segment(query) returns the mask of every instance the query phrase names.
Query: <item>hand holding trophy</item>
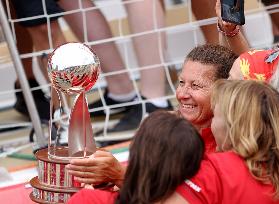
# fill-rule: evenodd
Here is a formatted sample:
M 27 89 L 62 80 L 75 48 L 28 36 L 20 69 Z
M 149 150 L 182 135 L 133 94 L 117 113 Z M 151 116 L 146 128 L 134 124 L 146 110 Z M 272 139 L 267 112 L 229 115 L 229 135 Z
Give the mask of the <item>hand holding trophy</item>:
M 71 195 L 80 189 L 80 183 L 75 182 L 73 177 L 67 171 L 65 167 L 69 163 L 69 159 L 76 158 L 87 157 L 94 153 L 96 149 L 87 102 L 85 96 L 86 91 L 90 90 L 97 80 L 100 70 L 100 61 L 94 52 L 86 45 L 79 43 L 67 43 L 55 49 L 50 55 L 48 62 L 48 73 L 53 87 L 59 96 L 63 93 L 67 95 L 71 95 L 75 96 L 75 100 L 71 108 L 71 112 L 69 120 L 68 133 L 68 147 L 59 145 L 59 134 L 50 131 L 48 148 L 40 150 L 35 155 L 38 160 L 38 177 L 33 178 L 30 182 L 34 191 L 30 194 L 30 198 L 37 203 L 65 203 Z M 50 117 L 49 129 L 53 130 L 53 125 L 52 117 Z M 53 102 L 51 101 L 50 113 L 52 114 L 52 110 Z

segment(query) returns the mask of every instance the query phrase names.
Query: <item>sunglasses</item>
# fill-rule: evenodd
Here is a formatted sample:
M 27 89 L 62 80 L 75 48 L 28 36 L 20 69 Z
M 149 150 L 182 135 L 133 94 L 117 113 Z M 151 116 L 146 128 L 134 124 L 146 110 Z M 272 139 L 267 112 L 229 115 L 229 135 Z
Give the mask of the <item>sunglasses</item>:
M 277 47 L 272 53 L 268 54 L 265 58 L 265 62 L 268 64 L 272 63 L 278 58 L 279 54 L 279 47 Z

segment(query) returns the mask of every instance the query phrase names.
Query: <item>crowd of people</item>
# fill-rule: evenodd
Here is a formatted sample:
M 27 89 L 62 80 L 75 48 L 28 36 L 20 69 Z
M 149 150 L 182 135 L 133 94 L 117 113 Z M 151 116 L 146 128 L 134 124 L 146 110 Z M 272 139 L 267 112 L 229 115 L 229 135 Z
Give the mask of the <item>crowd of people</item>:
M 138 119 L 133 121 L 133 128 L 138 128 L 130 144 L 128 166 L 123 166 L 110 152 L 99 150 L 89 157 L 78 159 L 72 159 L 67 167 L 67 171 L 74 176 L 76 181 L 84 184 L 88 187 L 73 195 L 67 203 L 127 203 L 136 204 L 159 203 L 169 204 L 204 203 L 261 203 L 266 204 L 279 203 L 279 63 L 279 48 L 266 50 L 260 49 L 250 49 L 247 40 L 238 25 L 223 21 L 221 15 L 220 0 L 217 0 L 215 8 L 218 20 L 215 37 L 219 37 L 219 44 L 208 44 L 197 46 L 188 53 L 184 61 L 176 90 L 177 109 L 172 111 L 169 102 L 165 100 L 150 100 L 149 105 L 153 107 L 150 115 L 142 121 Z M 138 97 L 145 99 L 156 98 L 165 93 L 158 90 L 153 94 L 151 89 L 144 93 L 144 87 L 140 89 L 142 96 L 135 96 L 134 90 L 128 88 L 124 94 L 110 88 L 108 79 L 108 87 L 103 98 L 112 102 L 110 105 L 134 100 Z M 115 188 L 101 190 L 93 188 L 100 184 L 109 182 L 115 184 Z M 129 106 L 127 113 L 143 112 L 136 106 Z M 119 122 L 112 131 L 119 130 L 127 130 Z M 164 72 L 156 76 L 160 82 L 164 83 Z M 151 46 L 155 36 L 150 36 L 145 39 Z M 158 3 L 155 7 L 163 12 L 162 4 Z M 133 31 L 140 32 L 151 28 L 145 27 Z M 143 67 L 152 62 L 147 62 L 142 59 Z M 135 38 L 135 47 L 140 46 Z M 152 58 L 156 62 L 156 52 Z M 146 73 L 141 73 L 143 81 Z M 137 57 L 141 59 L 140 50 Z M 166 109 L 159 111 L 154 111 L 158 109 Z M 146 108 L 148 113 L 148 102 Z

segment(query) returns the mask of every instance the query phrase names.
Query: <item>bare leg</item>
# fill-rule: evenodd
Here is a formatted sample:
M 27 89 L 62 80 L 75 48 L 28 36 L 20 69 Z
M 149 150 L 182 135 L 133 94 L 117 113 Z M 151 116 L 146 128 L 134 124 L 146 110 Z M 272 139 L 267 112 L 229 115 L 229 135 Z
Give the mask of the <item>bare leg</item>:
M 193 0 L 191 1 L 192 7 L 192 11 L 194 14 L 197 20 L 200 20 L 210 18 L 216 16 L 215 9 L 216 0 Z M 218 42 L 218 33 L 216 28 L 216 24 L 212 24 L 210 25 L 202 26 L 201 28 L 204 35 L 205 39 L 207 43 L 217 44 Z
M 50 48 L 47 31 L 47 25 L 45 24 L 42 25 L 30 27 L 27 28 L 32 37 L 35 50 L 38 51 L 50 49 Z M 55 48 L 62 44 L 66 42 L 66 41 L 63 34 L 57 21 L 53 21 L 50 23 L 51 31 L 51 35 L 53 44 L 53 48 Z M 47 61 L 44 61 L 44 66 L 42 71 L 43 71 L 45 77 L 48 79 L 46 66 Z
M 165 95 L 165 72 L 164 67 L 160 65 L 162 62 L 160 55 L 165 46 L 164 34 L 161 34 L 162 38 L 161 41 L 158 37 L 160 33 L 153 33 L 151 34 L 147 34 L 136 37 L 133 38 L 133 41 L 138 61 L 140 67 L 152 65 L 158 65 L 158 67 L 141 71 L 141 91 L 142 95 L 149 99 L 152 98 L 160 97 Z M 132 33 L 138 33 L 152 30 L 156 28 L 155 23 L 157 23 L 157 28 L 160 28 L 164 26 L 164 12 L 161 5 L 159 1 L 147 0 L 126 4 L 126 7 L 128 15 L 129 25 Z M 153 22 L 153 11 L 156 10 L 156 16 L 157 22 Z M 156 6 L 154 10 L 153 8 L 154 4 Z
M 272 29 L 274 37 L 275 35 L 279 36 L 279 30 L 278 26 L 273 22 L 275 21 L 272 21 Z
M 20 23 L 15 23 L 15 28 L 17 47 L 20 54 L 31 53 L 32 53 L 33 49 L 33 44 L 31 36 L 28 32 L 26 28 L 20 25 L 18 24 Z M 32 58 L 25 58 L 21 60 L 24 68 L 27 79 L 35 79 L 35 77 L 33 73 L 32 64 Z M 10 9 L 11 15 L 13 19 L 16 19 L 16 14 L 12 4 L 10 4 Z M 19 81 L 17 78 L 16 83 L 17 87 L 19 87 Z M 4 3 L 6 9 L 6 5 L 4 1 L 1 2 Z
M 17 24 L 15 24 L 15 28 L 17 43 L 17 47 L 20 54 L 28 53 L 32 53 L 33 49 L 32 43 L 32 39 L 30 35 L 25 28 Z M 25 58 L 21 60 L 24 68 L 27 79 L 35 79 L 35 78 L 32 67 L 32 58 Z M 19 87 L 19 82 L 17 78 L 16 83 Z
M 277 28 L 278 30 L 279 26 L 279 12 L 275 12 L 277 13 L 273 13 L 270 15 L 273 23 Z
M 274 13 L 270 14 L 270 15 L 272 22 L 272 30 L 274 38 L 274 43 L 276 43 L 276 36 L 279 36 L 279 13 Z
M 32 38 L 35 50 L 37 51 L 49 49 L 50 47 L 47 33 L 47 26 L 48 25 L 45 24 L 41 25 L 30 27 L 27 28 Z M 53 21 L 50 23 L 51 31 L 51 35 L 53 44 L 53 48 L 54 48 L 66 42 L 66 41 L 63 34 L 57 21 Z M 48 75 L 47 72 L 47 61 L 48 60 L 44 59 L 42 60 L 43 64 L 43 69 L 42 71 L 46 79 L 49 81 Z M 55 108 L 59 108 L 59 102 L 56 94 L 52 95 Z
M 94 50 L 100 59 L 101 63 L 101 67 L 104 72 L 109 72 L 123 70 L 125 67 L 120 54 L 117 48 L 115 43 L 109 42 L 93 46 Z M 113 37 L 107 21 L 106 20 L 100 10 L 91 10 L 86 12 L 86 17 L 87 33 L 88 41 L 95 41 L 109 38 Z M 128 74 L 124 73 L 125 74 L 120 74 L 106 77 L 109 92 L 113 94 L 125 94 L 130 92 L 134 89 L 131 81 Z M 84 30 L 82 22 L 83 22 L 82 13 L 75 13 L 75 14 L 63 16 L 69 24 L 73 31 L 80 41 L 84 41 Z M 66 11 L 75 9 L 79 8 L 79 1 L 73 0 L 60 0 L 59 5 Z M 91 0 L 84 0 L 82 7 L 84 8 L 93 7 L 94 5 Z

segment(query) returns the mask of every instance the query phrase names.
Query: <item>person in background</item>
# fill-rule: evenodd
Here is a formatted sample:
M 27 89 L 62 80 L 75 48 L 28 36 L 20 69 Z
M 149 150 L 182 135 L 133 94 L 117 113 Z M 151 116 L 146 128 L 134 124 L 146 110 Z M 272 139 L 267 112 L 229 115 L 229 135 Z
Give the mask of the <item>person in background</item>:
M 213 153 L 205 156 L 201 164 L 199 172 L 188 183 L 184 183 L 177 188 L 176 192 L 183 196 L 186 201 L 190 203 L 220 203 L 224 204 L 235 203 L 259 203 L 264 204 L 279 203 L 279 130 L 278 126 L 279 122 L 279 93 L 269 85 L 265 83 L 252 80 L 221 80 L 214 85 L 212 94 L 211 103 L 214 114 L 212 121 L 211 126 L 217 145 L 217 153 Z
M 215 17 L 216 15 L 214 10 L 215 0 L 191 0 L 191 8 L 193 13 L 197 20 L 204 20 L 206 19 Z M 205 25 L 200 27 L 205 39 L 205 42 L 208 44 L 218 44 L 218 35 L 216 30 L 216 26 L 215 24 L 211 24 L 209 25 Z
M 161 34 L 162 40 L 160 40 L 157 33 L 153 33 L 131 38 L 132 39 L 139 65 L 141 67 L 159 65 L 151 69 L 140 71 L 141 75 L 140 84 L 140 99 L 149 100 L 145 104 L 147 114 L 158 109 L 172 109 L 170 102 L 164 99 L 159 98 L 165 96 L 165 74 L 164 67 L 160 65 L 163 62 L 160 56 L 160 51 L 164 52 L 165 46 L 164 33 Z M 131 81 L 127 73 L 122 74 L 106 76 L 107 84 L 103 97 L 104 100 L 100 99 L 89 105 L 89 109 L 99 108 L 105 105 L 109 107 L 109 112 L 110 115 L 124 111 L 125 114 L 116 125 L 108 130 L 108 132 L 119 132 L 137 128 L 142 118 L 143 114 L 142 105 L 128 106 L 123 106 L 115 108 L 110 108 L 111 106 L 138 100 L 137 96 Z M 129 26 L 132 33 L 139 33 L 161 28 L 164 26 L 164 6 L 163 1 L 156 0 L 152 1 L 145 0 L 140 2 L 126 3 L 125 5 Z M 99 40 L 108 38 L 112 36 L 109 26 L 104 17 L 98 9 L 94 9 L 86 12 L 87 36 L 89 41 Z M 106 60 L 109 56 L 113 49 L 109 48 L 108 43 L 93 46 L 93 48 L 100 57 L 104 56 L 102 67 L 104 72 L 118 71 L 124 68 L 123 63 L 116 54 L 112 55 L 118 60 Z M 202 0 L 198 2 L 192 1 L 192 9 L 195 15 L 198 20 L 214 16 L 214 6 L 207 1 Z M 82 18 L 81 14 L 75 14 L 73 15 L 66 15 L 65 18 L 71 27 L 78 27 L 73 30 L 80 39 L 84 37 L 83 29 L 83 24 L 77 23 Z M 216 35 L 215 25 L 201 26 L 207 42 L 213 43 L 217 43 L 218 39 Z M 66 10 L 70 10 L 78 8 L 78 2 L 72 3 L 68 0 L 60 0 L 59 5 Z M 82 8 L 88 8 L 94 6 L 93 2 L 82 1 Z M 92 111 L 92 116 L 104 115 L 105 111 Z M 155 16 L 158 21 L 154 23 L 150 16 Z M 95 26 L 90 26 L 92 18 L 95 20 Z M 203 4 L 202 8 L 197 4 Z M 141 14 L 146 11 L 146 15 Z
M 138 61 L 140 67 L 159 65 L 151 69 L 141 71 L 140 88 L 141 99 L 148 100 L 145 104 L 146 112 L 149 113 L 159 109 L 172 109 L 170 101 L 159 98 L 165 96 L 165 91 L 166 87 L 165 82 L 165 73 L 164 68 L 161 64 L 163 63 L 161 56 L 166 46 L 164 33 L 161 33 L 161 41 L 158 35 L 160 33 L 153 33 L 131 38 L 133 43 Z M 163 1 L 155 0 L 143 0 L 143 1 L 125 4 L 129 26 L 132 33 L 139 33 L 161 28 L 165 26 L 164 13 L 164 5 Z M 104 104 L 109 106 L 132 101 L 138 100 L 138 97 L 130 84 L 123 89 L 121 85 L 124 81 L 128 84 L 129 80 L 120 81 L 116 79 L 115 75 L 112 75 L 106 79 L 110 79 L 107 82 L 108 87 L 105 91 L 104 96 L 104 101 L 98 100 L 94 103 L 90 104 L 88 108 L 93 108 L 102 107 Z M 137 128 L 142 118 L 143 114 L 142 105 L 141 104 L 134 106 L 127 106 L 110 109 L 110 115 L 121 110 L 127 113 L 123 116 L 120 120 L 113 128 L 108 129 L 108 132 L 119 132 Z M 214 0 L 200 0 L 191 2 L 192 10 L 197 20 L 201 20 L 215 16 L 214 9 Z M 214 25 L 207 25 L 205 26 L 201 26 L 206 42 L 216 44 L 218 41 L 217 32 Z M 105 72 L 114 71 L 112 66 L 104 69 Z M 100 111 L 91 113 L 93 116 L 103 114 L 103 112 Z M 150 16 L 155 16 L 157 21 L 155 24 Z M 144 11 L 147 15 L 141 15 Z M 113 80 L 118 82 L 111 83 Z M 113 89 L 119 89 L 117 91 Z
M 108 129 L 110 133 L 115 132 L 119 132 L 136 129 L 139 125 L 144 115 L 143 105 L 139 102 L 135 105 L 123 105 L 116 108 L 110 108 L 111 106 L 134 101 L 147 100 L 144 104 L 146 113 L 150 113 L 159 109 L 171 110 L 172 106 L 169 100 L 163 98 L 166 94 L 166 71 L 164 65 L 164 50 L 166 46 L 165 36 L 164 32 L 155 31 L 165 26 L 164 11 L 162 1 L 156 0 L 146 0 L 130 2 L 122 0 L 124 4 L 127 14 L 127 18 L 130 31 L 133 34 L 138 34 L 138 35 L 131 37 L 137 60 L 140 70 L 139 69 L 140 75 L 139 87 L 135 84 L 133 85 L 129 75 L 127 75 L 128 71 L 126 73 L 126 80 L 117 80 L 117 75 L 113 75 L 106 77 L 107 81 L 107 88 L 104 93 L 103 98 L 105 100 L 100 99 L 89 105 L 89 108 L 97 108 L 109 105 L 109 111 L 104 111 L 92 112 L 93 116 L 108 114 L 110 115 L 121 112 L 124 113 L 123 117 L 113 127 Z M 116 67 L 108 66 L 103 70 L 105 73 L 115 71 Z M 95 36 L 100 32 L 100 29 L 95 29 Z M 119 64 L 117 70 L 125 68 Z M 104 24 L 101 26 L 109 28 L 108 23 Z M 139 90 L 139 94 L 138 96 L 135 89 Z M 150 68 L 144 70 L 144 68 L 150 66 Z M 99 133 L 102 134 L 103 130 Z
M 12 0 L 9 5 L 16 15 L 11 17 L 18 19 L 36 16 L 41 15 L 41 17 L 34 19 L 19 21 L 19 25 L 16 25 L 16 35 L 18 38 L 17 45 L 20 53 L 24 53 L 28 52 L 31 53 L 33 49 L 38 52 L 47 50 L 51 48 L 55 48 L 62 44 L 64 44 L 66 41 L 63 34 L 61 29 L 58 23 L 58 18 L 62 15 L 59 15 L 48 18 L 44 16 L 44 7 L 42 1 L 30 0 L 23 1 L 19 0 Z M 49 100 L 44 94 L 42 90 L 37 90 L 32 92 L 39 115 L 42 120 L 48 120 L 50 115 L 49 110 L 45 107 L 49 107 Z M 28 79 L 30 87 L 34 88 L 40 85 L 37 81 L 32 69 L 32 58 L 27 58 L 22 60 L 25 70 L 26 75 Z M 22 93 L 19 91 L 16 95 L 16 101 L 14 108 L 19 112 L 29 117 L 29 115 L 25 101 Z M 64 11 L 59 7 L 59 6 L 55 0 L 49 0 L 45 2 L 46 14 L 58 14 Z M 48 79 L 46 60 L 47 55 L 44 53 L 40 59 L 43 63 L 42 70 L 41 70 L 46 80 Z M 57 95 L 52 94 L 54 105 L 57 109 L 59 106 L 59 101 Z M 20 88 L 18 80 L 15 83 L 15 88 L 18 89 Z M 48 32 L 50 27 L 50 33 L 51 39 L 49 39 Z M 49 21 L 49 29 L 47 23 Z
M 165 45 L 164 34 L 162 34 L 162 41 L 159 40 L 159 33 L 149 33 L 141 36 L 137 36 L 132 38 L 140 67 L 158 65 L 151 69 L 145 70 L 141 70 L 140 96 L 137 95 L 128 71 L 120 74 L 114 74 L 106 77 L 107 83 L 107 88 L 103 96 L 105 104 L 108 106 L 135 101 L 140 97 L 148 101 L 146 104 L 146 111 L 149 113 L 159 109 L 172 109 L 170 102 L 164 99 L 159 98 L 165 96 L 165 68 L 161 66 L 162 62 L 160 50 L 162 44 L 164 50 Z M 80 42 L 92 42 L 112 38 L 113 36 L 108 23 L 104 16 L 99 9 L 92 9 L 81 12 L 76 12 L 72 14 L 67 14 L 63 16 Z M 164 26 L 164 18 L 162 1 L 155 1 L 143 0 L 145 1 L 135 2 L 124 4 L 127 10 L 130 29 L 132 33 L 137 33 L 149 31 Z M 115 42 L 106 42 L 91 46 L 100 58 L 102 71 L 107 72 L 120 71 L 125 69 L 125 65 L 117 48 Z M 37 20 L 21 21 L 21 24 L 26 27 L 31 38 L 29 47 L 34 45 L 36 51 L 48 49 L 47 26 L 45 17 Z M 119 108 L 113 108 L 107 113 L 112 114 L 121 112 L 125 112 L 125 116 L 110 131 L 123 131 L 137 128 L 141 120 L 143 112 L 141 104 L 132 106 L 123 106 Z M 94 3 L 89 0 L 75 1 L 77 0 L 60 0 L 56 2 L 46 2 L 47 15 L 64 11 L 70 11 L 80 9 L 87 9 L 95 7 Z M 43 9 L 41 0 L 33 3 L 33 0 L 28 0 L 28 2 L 13 0 L 12 2 L 15 8 L 18 18 L 28 17 L 36 15 L 43 15 Z M 63 36 L 60 31 L 56 21 L 58 16 L 50 18 L 52 33 L 57 33 L 53 36 L 53 48 L 57 47 L 56 38 Z M 104 105 L 101 99 L 89 105 L 89 109 L 98 108 Z M 93 116 L 104 114 L 104 111 L 92 111 Z M 150 17 L 156 15 L 157 22 L 154 23 Z M 46 54 L 41 60 L 44 66 L 46 63 Z M 28 76 L 31 72 L 29 66 L 25 66 Z M 27 111 L 26 106 L 16 105 L 16 107 L 25 107 L 25 115 Z M 150 15 L 141 15 L 145 11 Z M 52 27 L 53 23 L 56 27 Z M 33 8 L 34 4 L 36 8 Z
M 122 203 L 137 204 L 154 203 L 158 202 L 162 203 L 174 201 L 169 198 L 176 194 L 175 190 L 185 179 L 189 179 L 196 174 L 204 154 L 204 144 L 202 139 L 196 129 L 186 120 L 166 111 L 158 111 L 151 114 L 145 119 L 136 133 L 131 144 L 129 154 L 129 164 L 127 169 L 122 187 L 119 192 L 114 192 L 88 189 L 84 189 L 72 196 L 68 202 L 69 204 L 78 203 L 102 203 L 111 204 L 115 203 L 119 204 Z

